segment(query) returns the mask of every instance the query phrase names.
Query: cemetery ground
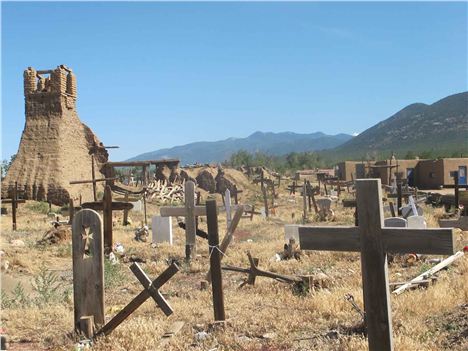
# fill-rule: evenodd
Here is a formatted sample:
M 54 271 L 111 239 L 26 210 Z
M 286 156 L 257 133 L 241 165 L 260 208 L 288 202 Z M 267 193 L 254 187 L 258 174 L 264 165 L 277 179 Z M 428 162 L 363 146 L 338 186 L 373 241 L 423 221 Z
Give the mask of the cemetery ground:
M 142 287 L 129 268 L 131 261 L 137 261 L 152 280 L 165 270 L 173 259 L 177 261 L 181 270 L 160 289 L 175 312 L 167 318 L 150 298 L 107 337 L 98 338 L 93 344 L 93 350 L 364 350 L 368 347 L 361 325 L 361 317 L 344 297 L 350 293 L 359 307 L 363 308 L 360 253 L 312 251 L 302 251 L 300 260 L 275 260 L 274 255 L 283 251 L 284 239 L 284 224 L 301 224 L 302 198 L 299 194 L 289 195 L 284 181 L 280 189 L 276 212 L 269 219 L 255 214 L 252 221 L 243 217 L 221 264 L 248 268 L 249 264 L 246 252 L 259 259 L 259 267 L 272 272 L 289 275 L 323 274 L 327 275 L 326 283 L 312 291 L 293 291 L 291 285 L 259 276 L 254 285 L 239 286 L 248 275 L 222 270 L 227 323 L 224 328 L 214 325 L 211 286 L 202 291 L 201 284 L 209 268 L 208 242 L 197 236 L 197 257 L 189 264 L 185 264 L 185 234 L 173 217 L 174 244 L 151 245 L 151 233 L 147 242 L 134 241 L 134 231 L 143 221 L 143 213 L 130 212 L 131 226 L 122 226 L 122 211 L 114 212 L 114 243 L 122 243 L 126 255 L 113 265 L 105 258 L 105 320 L 110 319 L 141 291 Z M 1 225 L 2 275 L 2 306 L 1 327 L 8 338 L 11 350 L 72 350 L 78 339 L 73 334 L 73 298 L 71 232 L 59 243 L 38 243 L 51 227 L 47 204 L 29 201 L 18 206 L 18 232 L 11 231 L 11 211 L 2 217 Z M 468 260 L 464 257 L 440 273 L 437 281 L 428 287 L 408 291 L 398 296 L 391 294 L 395 350 L 468 350 Z M 409 265 L 402 254 L 389 264 L 389 282 L 409 281 L 433 265 L 422 259 Z M 354 225 L 354 208 L 343 208 L 340 202 L 332 204 L 335 214 L 335 221 L 319 222 L 310 212 L 309 225 Z M 263 207 L 260 186 L 250 184 L 240 198 L 242 203 L 255 203 L 256 208 Z M 428 227 L 438 227 L 437 219 L 443 216 L 443 210 L 423 205 Z M 184 322 L 182 329 L 171 338 L 163 341 L 162 336 L 178 321 Z M 468 232 L 457 231 L 456 250 L 468 244 Z M 218 216 L 220 240 L 224 236 L 226 225 L 225 213 L 220 211 Z M 148 224 L 152 215 L 159 214 L 159 205 L 148 203 Z M 199 228 L 206 231 L 206 217 L 200 217 Z M 217 203 L 221 206 L 221 196 L 217 195 Z

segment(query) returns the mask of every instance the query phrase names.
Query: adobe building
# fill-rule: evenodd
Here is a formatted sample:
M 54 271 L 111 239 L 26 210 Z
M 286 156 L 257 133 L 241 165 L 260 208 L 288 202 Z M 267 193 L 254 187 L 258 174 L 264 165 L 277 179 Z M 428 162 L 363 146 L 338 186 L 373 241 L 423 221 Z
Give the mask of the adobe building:
M 417 186 L 422 189 L 433 189 L 441 186 L 454 184 L 453 172 L 457 171 L 458 173 L 460 185 L 467 185 L 467 180 L 468 158 L 442 158 L 444 159 L 430 160 L 421 160 L 418 164 L 416 168 Z
M 368 164 L 361 161 L 345 161 L 337 164 L 335 170 L 335 175 L 339 180 L 346 181 L 351 181 L 362 178 L 366 178 L 366 165 Z M 369 164 L 373 164 L 373 162 Z
M 423 160 L 419 159 L 407 160 L 398 160 L 394 159 L 372 162 L 366 162 L 346 161 L 337 164 L 336 171 L 336 175 L 341 180 L 349 181 L 355 179 L 368 177 L 381 179 L 382 184 L 387 185 L 391 184 L 393 178 L 407 179 L 408 185 L 417 187 L 421 189 L 435 189 L 445 185 L 450 185 L 454 183 L 453 176 L 453 172 L 457 171 L 459 175 L 459 185 L 467 185 L 467 178 L 468 158 L 444 158 L 433 160 Z
M 76 111 L 77 90 L 76 85 L 76 79 L 71 69 L 63 65 L 52 70 L 36 70 L 30 67 L 24 71 L 25 125 L 17 154 L 1 186 L 2 198 L 9 197 L 16 181 L 20 190 L 24 190 L 24 198 L 50 202 L 57 205 L 67 204 L 70 198 L 78 198 L 81 194 L 84 201 L 92 200 L 92 184 L 69 185 L 70 180 L 80 180 L 91 179 L 92 154 L 94 156 L 95 170 L 99 171 L 108 158 L 107 152 L 89 127 L 81 122 Z

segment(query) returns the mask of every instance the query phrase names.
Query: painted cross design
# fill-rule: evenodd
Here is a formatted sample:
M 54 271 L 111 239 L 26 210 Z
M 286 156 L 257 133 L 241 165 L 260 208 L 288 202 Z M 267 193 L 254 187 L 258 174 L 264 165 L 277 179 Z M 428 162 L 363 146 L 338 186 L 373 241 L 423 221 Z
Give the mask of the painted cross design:
M 93 235 L 94 235 L 90 227 L 87 227 L 83 226 L 82 229 L 82 234 L 81 234 L 83 241 L 83 258 L 93 257 L 93 252 L 92 245 Z

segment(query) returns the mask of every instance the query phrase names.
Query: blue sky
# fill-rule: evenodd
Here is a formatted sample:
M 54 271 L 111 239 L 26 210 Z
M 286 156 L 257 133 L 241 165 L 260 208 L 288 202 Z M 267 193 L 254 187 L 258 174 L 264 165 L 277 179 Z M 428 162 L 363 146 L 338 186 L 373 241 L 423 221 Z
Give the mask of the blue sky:
M 210 141 L 233 137 L 244 137 L 258 130 L 275 132 L 290 131 L 307 133 L 322 131 L 329 134 L 361 132 L 413 102 L 432 103 L 448 95 L 467 90 L 467 3 L 367 3 L 91 3 L 15 3 L 2 3 L 2 159 L 16 152 L 24 125 L 23 70 L 29 66 L 39 69 L 51 69 L 62 63 L 70 66 L 77 75 L 79 116 L 106 145 L 120 145 L 120 149 L 111 151 L 111 160 L 122 160 L 144 152 L 204 140 Z

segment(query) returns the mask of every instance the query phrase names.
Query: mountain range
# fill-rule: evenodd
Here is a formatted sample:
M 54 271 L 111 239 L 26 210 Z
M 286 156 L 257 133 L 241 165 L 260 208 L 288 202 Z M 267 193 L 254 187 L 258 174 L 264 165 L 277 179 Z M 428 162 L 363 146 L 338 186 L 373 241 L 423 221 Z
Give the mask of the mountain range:
M 130 159 L 129 161 L 160 159 L 165 158 L 179 158 L 182 164 L 221 162 L 228 159 L 234 153 L 240 150 L 244 150 L 250 153 L 261 152 L 276 155 L 281 155 L 293 152 L 313 151 L 324 149 L 333 148 L 351 139 L 353 136 L 347 134 L 327 135 L 321 132 L 306 134 L 301 134 L 290 132 L 284 132 L 278 133 L 266 132 L 266 133 L 258 131 L 245 138 L 229 138 L 224 140 L 211 142 L 196 142 L 176 147 L 158 150 L 142 154 Z
M 244 150 L 250 153 L 261 152 L 274 155 L 284 155 L 292 152 L 319 151 L 326 157 L 336 160 L 353 159 L 362 159 L 369 156 L 373 157 L 384 154 L 388 157 L 390 152 L 395 152 L 399 158 L 403 158 L 408 152 L 418 153 L 432 150 L 439 154 L 449 155 L 453 153 L 461 153 L 468 154 L 468 92 L 463 92 L 446 97 L 430 105 L 422 103 L 416 103 L 409 105 L 388 118 L 369 128 L 355 137 L 347 134 L 327 135 L 321 132 L 317 132 L 309 134 L 301 134 L 290 132 L 273 133 L 269 132 L 256 132 L 245 138 L 229 138 L 225 140 L 210 142 L 197 142 L 149 152 L 133 157 L 129 161 L 169 158 L 179 158 L 182 164 L 221 162 L 228 159 L 234 153 L 240 150 Z

